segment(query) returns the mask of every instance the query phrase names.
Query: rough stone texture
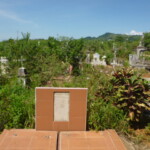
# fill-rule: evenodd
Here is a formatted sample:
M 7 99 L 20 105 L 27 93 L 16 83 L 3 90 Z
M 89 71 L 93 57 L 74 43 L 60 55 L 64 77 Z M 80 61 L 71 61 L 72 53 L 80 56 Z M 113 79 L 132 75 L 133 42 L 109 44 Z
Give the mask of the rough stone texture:
M 69 121 L 69 110 L 70 106 L 69 108 L 70 102 L 70 93 L 54 93 L 54 121 Z

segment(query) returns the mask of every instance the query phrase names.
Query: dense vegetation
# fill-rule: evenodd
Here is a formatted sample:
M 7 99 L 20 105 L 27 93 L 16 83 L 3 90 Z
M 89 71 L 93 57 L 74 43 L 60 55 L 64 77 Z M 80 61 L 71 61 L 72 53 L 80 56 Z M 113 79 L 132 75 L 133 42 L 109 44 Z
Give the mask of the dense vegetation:
M 141 120 L 144 116 L 144 112 L 148 110 L 149 106 L 147 105 L 149 96 L 147 92 L 149 89 L 148 83 L 142 79 L 139 74 L 135 71 L 128 69 L 115 70 L 109 65 L 113 58 L 113 46 L 115 42 L 117 50 L 117 58 L 126 66 L 128 66 L 128 55 L 133 52 L 139 42 L 139 38 L 133 40 L 127 41 L 119 35 L 112 40 L 88 39 L 75 39 L 63 37 L 56 38 L 50 37 L 47 39 L 30 40 L 30 33 L 23 34 L 23 39 L 10 39 L 7 41 L 0 42 L 0 56 L 8 58 L 9 62 L 7 67 L 6 74 L 3 74 L 1 70 L 0 79 L 0 130 L 7 128 L 34 128 L 34 100 L 34 89 L 38 86 L 50 86 L 73 87 L 88 87 L 88 118 L 87 125 L 88 129 L 93 129 L 100 130 L 112 128 L 122 132 L 127 133 L 129 128 L 137 127 L 136 128 L 141 127 Z M 101 66 L 94 67 L 89 64 L 86 64 L 85 60 L 87 51 L 91 54 L 98 52 L 101 56 L 106 55 L 107 67 Z M 18 82 L 18 69 L 23 65 L 27 70 L 27 83 L 26 87 L 22 86 L 22 83 Z M 150 43 L 149 39 L 150 35 L 148 32 L 144 38 L 145 46 L 149 47 Z M 148 120 L 144 124 L 149 130 Z M 70 65 L 73 69 L 70 74 L 69 70 Z M 20 61 L 21 58 L 25 61 Z

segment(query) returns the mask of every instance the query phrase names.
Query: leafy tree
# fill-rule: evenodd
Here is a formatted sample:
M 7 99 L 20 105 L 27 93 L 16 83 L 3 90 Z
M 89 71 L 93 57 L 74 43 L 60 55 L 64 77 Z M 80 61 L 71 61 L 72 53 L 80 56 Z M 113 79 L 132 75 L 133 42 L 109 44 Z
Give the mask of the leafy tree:
M 145 47 L 149 48 L 150 50 L 150 33 L 144 33 L 144 43 Z
M 115 41 L 118 42 L 124 42 L 125 40 L 125 38 L 123 36 L 119 35 L 117 37 L 116 35 Z
M 84 57 L 83 46 L 83 40 L 81 39 L 77 40 L 71 40 L 68 42 L 68 46 L 67 55 L 68 59 L 67 57 L 69 63 L 73 66 L 73 74 L 75 75 L 79 75 L 80 71 L 79 67 L 80 63 L 83 59 L 85 56 Z

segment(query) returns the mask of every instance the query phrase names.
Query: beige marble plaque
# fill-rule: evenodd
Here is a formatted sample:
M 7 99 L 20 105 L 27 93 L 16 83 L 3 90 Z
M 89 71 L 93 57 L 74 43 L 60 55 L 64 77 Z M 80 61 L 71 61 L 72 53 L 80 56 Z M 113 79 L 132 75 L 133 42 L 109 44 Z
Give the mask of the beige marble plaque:
M 58 92 L 54 93 L 54 121 L 69 121 L 69 110 L 70 106 L 69 108 L 70 102 L 70 93 L 61 93 L 63 92 L 57 93 Z

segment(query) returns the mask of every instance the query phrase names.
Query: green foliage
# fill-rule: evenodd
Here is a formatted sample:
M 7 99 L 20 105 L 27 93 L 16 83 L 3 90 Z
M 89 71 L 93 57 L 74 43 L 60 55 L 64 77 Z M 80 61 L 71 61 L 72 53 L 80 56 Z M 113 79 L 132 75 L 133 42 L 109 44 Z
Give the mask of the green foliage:
M 124 111 L 127 115 L 129 120 L 133 122 L 133 121 L 136 122 L 140 121 L 140 119 L 142 115 L 144 110 L 148 110 L 149 108 L 148 104 L 149 100 L 148 99 L 149 95 L 146 93 L 149 89 L 148 83 L 139 76 L 136 75 L 133 71 L 134 70 L 127 70 L 123 69 L 121 70 L 117 70 L 113 75 L 113 77 L 110 82 L 112 83 L 113 87 L 112 91 L 113 93 L 113 102 L 116 106 Z
M 140 40 L 141 36 L 139 35 L 133 35 L 119 34 L 110 33 L 106 33 L 96 38 L 94 37 L 95 38 L 88 37 L 90 38 L 86 38 L 91 40 L 98 39 L 104 41 L 110 41 L 110 40 L 114 41 L 118 39 L 119 42 L 121 42 L 125 40 L 127 40 L 131 42 Z
M 8 83 L 9 83 L 9 77 L 6 75 L 2 75 L 0 72 L 0 85 L 2 86 Z
M 47 56 L 43 57 L 45 56 L 36 57 L 32 59 L 28 61 L 27 65 L 26 66 L 27 71 L 28 69 L 28 74 L 30 82 L 31 82 L 30 86 L 34 87 L 35 86 L 39 86 L 44 85 L 54 77 L 61 76 L 59 75 L 64 75 L 66 70 L 67 70 L 67 64 L 66 64 L 62 62 L 54 55 L 50 56 Z M 30 61 L 30 65 L 29 62 L 29 61 Z M 36 65 L 35 63 L 36 61 Z
M 144 33 L 144 43 L 145 47 L 150 48 L 150 33 Z
M 25 39 L 27 43 L 28 42 L 30 38 L 30 33 L 26 32 L 28 33 L 21 33 L 24 41 Z
M 126 120 L 126 116 L 124 115 L 123 111 L 117 108 L 110 103 L 107 103 L 102 100 L 104 99 L 100 99 L 100 98 L 90 102 L 89 109 L 89 117 L 88 122 L 90 130 L 91 129 L 101 130 L 108 129 L 116 129 L 118 131 L 122 132 L 126 132 L 127 128 L 128 128 L 128 124 Z
M 14 80 L 15 81 L 10 81 L 10 83 L 3 85 L 3 87 L 0 86 L 0 115 L 0 129 L 1 131 L 4 127 L 7 128 L 33 128 L 34 126 L 34 91 L 30 89 L 30 90 L 23 87 Z
M 124 61 L 124 64 L 123 64 L 125 68 L 129 67 L 130 65 L 128 61 Z
M 146 51 L 142 54 L 143 55 L 139 57 L 142 59 L 143 61 L 143 59 L 147 61 L 150 61 L 150 51 Z
M 125 38 L 123 36 L 119 35 L 117 37 L 116 35 L 115 41 L 118 42 L 124 42 L 125 40 Z
M 80 66 L 80 61 L 82 61 L 85 56 L 84 57 L 83 48 L 83 40 L 81 39 L 79 40 L 70 40 L 68 44 L 68 51 L 67 53 L 68 57 L 68 61 L 73 67 L 73 74 L 75 75 L 79 75 L 80 73 L 79 64 Z

